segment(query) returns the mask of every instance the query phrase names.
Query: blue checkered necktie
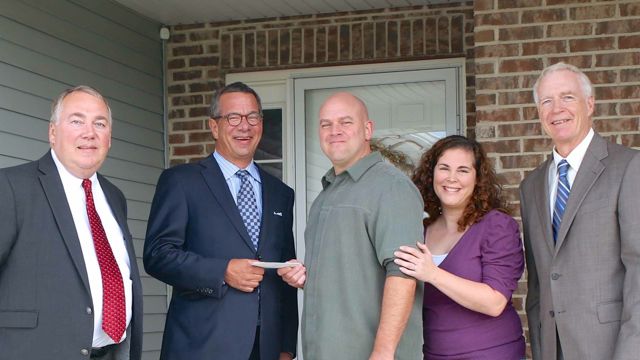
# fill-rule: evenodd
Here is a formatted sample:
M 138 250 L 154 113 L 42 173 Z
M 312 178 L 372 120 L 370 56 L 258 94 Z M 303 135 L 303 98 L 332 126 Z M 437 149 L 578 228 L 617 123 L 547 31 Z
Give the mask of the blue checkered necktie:
M 255 250 L 257 251 L 260 231 L 260 216 L 258 211 L 256 198 L 251 184 L 249 179 L 250 175 L 247 170 L 240 170 L 235 174 L 240 178 L 241 183 L 237 198 L 237 205 L 245 226 L 250 237 Z
M 557 166 L 558 174 L 558 183 L 552 224 L 554 243 L 556 240 L 557 236 L 570 192 L 570 187 L 567 176 L 570 165 L 564 158 Z

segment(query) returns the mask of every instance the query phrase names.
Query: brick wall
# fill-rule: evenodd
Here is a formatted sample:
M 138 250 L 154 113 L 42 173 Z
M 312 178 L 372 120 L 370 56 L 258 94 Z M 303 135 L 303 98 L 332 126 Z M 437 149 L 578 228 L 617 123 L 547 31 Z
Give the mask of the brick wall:
M 168 132 L 170 165 L 201 159 L 213 150 L 213 141 L 206 126 L 207 108 L 212 92 L 222 84 L 226 73 L 354 64 L 461 57 L 473 58 L 473 2 L 469 1 L 455 4 L 423 6 L 256 20 L 173 26 L 167 48 L 169 124 Z M 474 63 L 470 60 L 466 64 L 467 82 L 467 105 L 468 125 L 473 132 L 474 120 Z
M 639 1 L 557 0 L 476 0 L 474 4 L 475 24 L 476 137 L 490 153 L 514 206 L 518 201 L 517 187 L 526 174 L 544 160 L 553 145 L 543 133 L 533 101 L 531 89 L 539 73 L 544 67 L 560 61 L 574 64 L 585 71 L 595 86 L 596 105 L 594 128 L 613 141 L 630 147 L 640 147 L 640 6 Z M 514 300 L 518 309 L 522 309 L 522 296 L 517 296 Z M 525 293 L 526 285 L 522 279 L 520 293 Z
M 551 148 L 550 139 L 543 134 L 532 99 L 531 88 L 542 67 L 563 60 L 584 69 L 595 84 L 596 105 L 595 128 L 612 140 L 627 146 L 640 147 L 640 16 L 640 3 L 636 0 L 621 1 L 575 0 L 476 0 L 454 4 L 236 22 L 174 26 L 167 48 L 169 123 L 169 154 L 171 165 L 200 159 L 213 150 L 213 142 L 206 127 L 206 111 L 212 91 L 222 84 L 225 73 L 291 68 L 459 57 L 467 57 L 467 131 L 481 142 L 493 160 L 512 204 L 517 213 L 518 196 L 517 188 L 525 173 L 540 164 Z M 527 285 L 523 278 L 513 300 L 526 328 L 523 304 Z

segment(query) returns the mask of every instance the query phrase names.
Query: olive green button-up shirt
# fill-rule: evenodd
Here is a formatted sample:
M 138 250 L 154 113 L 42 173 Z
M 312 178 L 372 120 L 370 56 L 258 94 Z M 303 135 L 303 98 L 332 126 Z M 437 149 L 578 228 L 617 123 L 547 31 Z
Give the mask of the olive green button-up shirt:
M 387 276 L 404 276 L 393 261 L 393 252 L 401 245 L 415 246 L 416 241 L 423 241 L 423 203 L 420 193 L 407 176 L 383 160 L 378 152 L 367 156 L 347 170 L 336 176 L 332 168 L 322 179 L 323 189 L 312 205 L 305 233 L 307 278 L 304 290 L 304 309 L 302 323 L 303 354 L 306 360 L 332 360 L 336 359 L 367 360 L 372 351 L 380 317 L 384 285 Z M 423 287 L 421 283 L 417 287 L 414 305 L 408 323 L 397 350 L 395 359 L 412 360 L 422 359 L 422 320 L 421 315 Z

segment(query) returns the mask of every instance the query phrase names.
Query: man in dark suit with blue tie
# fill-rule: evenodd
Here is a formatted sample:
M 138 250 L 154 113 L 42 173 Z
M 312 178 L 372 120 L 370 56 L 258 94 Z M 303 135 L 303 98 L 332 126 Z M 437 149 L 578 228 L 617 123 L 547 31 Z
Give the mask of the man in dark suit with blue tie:
M 253 157 L 264 130 L 260 99 L 254 90 L 242 83 L 233 83 L 219 90 L 212 99 L 209 124 L 216 143 L 216 152 L 198 163 L 181 165 L 164 171 L 159 179 L 150 214 L 144 250 L 144 266 L 149 274 L 173 286 L 173 294 L 166 320 L 161 359 L 290 360 L 295 356 L 298 323 L 296 289 L 286 284 L 274 271 L 251 265 L 257 261 L 280 262 L 296 257 L 292 231 L 294 191 L 255 164 Z

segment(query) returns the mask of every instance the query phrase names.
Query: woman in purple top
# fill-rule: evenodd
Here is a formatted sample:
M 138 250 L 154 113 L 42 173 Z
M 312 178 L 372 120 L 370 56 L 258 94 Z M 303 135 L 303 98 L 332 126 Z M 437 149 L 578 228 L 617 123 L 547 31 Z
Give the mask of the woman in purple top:
M 523 252 L 518 225 L 507 213 L 493 169 L 479 143 L 461 136 L 450 136 L 436 142 L 423 156 L 413 177 L 414 182 L 421 192 L 428 216 L 425 220 L 425 244 L 417 243 L 417 249 L 403 246 L 394 254 L 402 272 L 425 282 L 423 313 L 424 339 L 423 353 L 426 360 L 455 359 L 468 359 L 515 360 L 525 358 L 525 345 L 520 319 L 511 303 L 511 297 L 523 272 L 524 266 Z

